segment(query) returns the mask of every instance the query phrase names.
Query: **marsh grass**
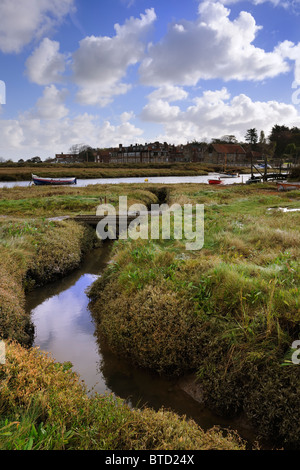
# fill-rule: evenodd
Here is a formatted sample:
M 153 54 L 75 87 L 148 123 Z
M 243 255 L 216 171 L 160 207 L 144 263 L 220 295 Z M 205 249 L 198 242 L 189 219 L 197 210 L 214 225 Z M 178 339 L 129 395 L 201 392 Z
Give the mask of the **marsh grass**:
M 60 277 L 69 272 L 78 266 L 87 250 L 99 242 L 93 230 L 70 221 L 66 222 L 55 222 L 44 219 L 37 220 L 8 218 L 0 221 L 0 247 L 1 251 L 0 268 L 0 337 L 8 339 L 14 339 L 23 344 L 30 344 L 32 329 L 29 316 L 24 311 L 25 297 L 25 292 L 35 286 L 44 284 Z
M 0 222 L 2 260 L 0 266 L 1 336 L 23 342 L 28 331 L 24 315 L 24 288 L 53 279 L 76 266 L 94 238 L 94 234 L 83 226 L 65 222 L 53 222 L 46 219 L 67 213 L 94 212 L 98 197 L 116 205 L 119 195 L 128 195 L 129 202 L 155 203 L 180 201 L 205 204 L 205 243 L 202 250 L 186 252 L 184 240 L 120 240 L 115 243 L 112 262 L 89 291 L 94 319 L 113 350 L 141 366 L 166 374 L 177 376 L 193 370 L 201 383 L 205 403 L 219 413 L 233 415 L 243 410 L 264 435 L 273 437 L 280 445 L 299 446 L 299 367 L 292 364 L 281 366 L 294 340 L 299 338 L 299 253 L 299 212 L 268 211 L 269 207 L 299 207 L 299 193 L 289 194 L 278 193 L 272 183 L 253 188 L 241 185 L 219 188 L 187 184 L 165 186 L 124 185 L 77 188 L 17 188 L 0 190 L 3 214 L 10 215 Z M 3 448 L 14 448 L 14 441 L 21 448 L 143 449 L 229 448 L 239 446 L 236 441 L 223 441 L 219 433 L 205 434 L 191 423 L 168 413 L 133 412 L 113 397 L 98 397 L 89 401 L 68 368 L 50 364 L 30 349 L 25 352 L 17 346 L 12 346 L 7 369 L 1 369 L 0 408 L 2 414 L 0 442 Z M 15 218 L 24 216 L 25 205 L 28 216 L 25 220 Z
M 12 217 L 53 217 L 84 213 L 96 214 L 97 207 L 106 202 L 118 208 L 119 200 L 119 196 L 127 195 L 129 206 L 136 203 L 142 203 L 148 206 L 158 202 L 157 196 L 152 192 L 143 186 L 131 187 L 131 185 L 127 185 L 120 187 L 113 185 L 112 187 L 105 185 L 93 185 L 83 188 L 36 187 L 22 188 L 18 187 L 10 188 L 0 188 L 0 214 Z
M 1 386 L 0 391 L 0 450 L 7 450 L 182 450 L 196 449 L 211 450 L 215 449 L 244 450 L 246 445 L 232 432 L 225 437 L 217 428 L 206 433 L 192 421 L 168 411 L 161 410 L 157 412 L 147 408 L 140 410 L 132 410 L 120 399 L 111 395 L 104 396 L 96 394 L 88 398 L 85 387 L 68 365 L 55 362 L 53 358 L 40 352 L 36 348 L 27 350 L 14 343 L 7 343 L 7 363 L 0 367 Z
M 221 188 L 208 188 L 203 185 L 189 185 L 171 186 L 168 198 L 170 204 L 180 201 L 205 204 L 205 242 L 202 250 L 186 252 L 183 241 L 145 240 L 116 242 L 113 260 L 101 280 L 97 281 L 90 291 L 91 307 L 99 329 L 104 333 L 113 349 L 143 367 L 151 368 L 160 373 L 179 375 L 194 370 L 204 390 L 205 402 L 219 413 L 233 415 L 243 410 L 256 423 L 263 433 L 286 445 L 299 446 L 300 436 L 293 415 L 300 416 L 299 401 L 295 400 L 300 378 L 300 368 L 292 364 L 282 370 L 281 364 L 292 343 L 300 334 L 300 270 L 299 266 L 300 244 L 300 213 L 294 212 L 268 211 L 270 207 L 299 207 L 300 193 L 291 195 L 278 193 L 273 184 L 265 184 L 255 188 L 239 185 Z M 281 401 L 282 408 L 277 412 L 277 400 Z M 255 390 L 256 402 L 251 393 Z

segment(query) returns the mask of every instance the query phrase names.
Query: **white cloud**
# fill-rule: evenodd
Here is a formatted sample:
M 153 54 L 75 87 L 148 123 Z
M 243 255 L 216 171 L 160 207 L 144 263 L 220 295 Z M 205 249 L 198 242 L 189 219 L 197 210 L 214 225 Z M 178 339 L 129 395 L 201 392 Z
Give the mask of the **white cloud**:
M 169 101 L 167 102 L 172 102 L 182 100 L 187 98 L 188 94 L 183 88 L 171 85 L 165 85 L 153 91 L 149 96 L 150 100 L 157 99 L 163 99 Z
M 269 2 L 273 4 L 275 6 L 279 6 L 284 8 L 293 7 L 298 3 L 299 3 L 299 0 L 248 0 L 250 1 L 255 5 L 257 5 Z M 226 4 L 233 4 L 238 3 L 243 0 L 219 0 L 221 3 Z
M 149 9 L 138 18 L 131 18 L 126 21 L 124 25 L 115 24 L 116 35 L 112 37 L 102 36 L 90 36 L 83 39 L 80 43 L 80 47 L 73 55 L 73 63 L 74 81 L 80 88 L 77 96 L 80 103 L 84 104 L 93 105 L 105 106 L 112 100 L 113 96 L 126 93 L 132 85 L 121 82 L 126 76 L 128 67 L 137 63 L 143 58 L 145 47 L 143 39 L 145 35 L 157 17 L 153 9 Z
M 143 134 L 143 130 L 138 128 L 129 122 L 113 125 L 110 121 L 100 122 L 99 117 L 85 113 L 71 118 L 65 118 L 61 120 L 45 120 L 33 117 L 29 118 L 24 115 L 15 120 L 0 120 L 0 156 L 7 159 L 17 160 L 21 158 L 30 158 L 38 154 L 41 158 L 54 157 L 55 153 L 67 152 L 71 146 L 82 142 L 93 147 L 105 147 L 122 143 L 126 145 L 130 144 Z
M 38 99 L 34 109 L 26 113 L 29 118 L 48 119 L 54 119 L 58 120 L 68 115 L 69 111 L 65 104 L 65 99 L 68 93 L 68 89 L 58 90 L 55 85 L 50 85 L 45 88 L 42 97 Z
M 300 85 L 300 42 L 296 45 L 292 42 L 286 40 L 278 45 L 276 49 L 279 54 L 285 59 L 288 59 L 294 61 L 294 80 L 293 87 L 296 87 Z
M 274 124 L 284 124 L 288 126 L 300 126 L 300 117 L 296 108 L 292 105 L 271 101 L 266 102 L 254 101 L 243 93 L 232 98 L 224 86 L 221 90 L 212 91 L 208 90 L 204 92 L 202 96 L 196 98 L 191 106 L 184 110 L 180 110 L 177 106 L 170 106 L 169 101 L 159 100 L 159 107 L 157 101 L 152 97 L 141 113 L 141 118 L 150 121 L 154 121 L 163 125 L 164 133 L 159 136 L 159 140 L 177 144 L 196 139 L 198 140 L 216 138 L 226 134 L 234 134 L 238 139 L 243 140 L 246 130 L 253 127 L 264 131 L 267 135 Z
M 251 14 L 244 11 L 240 12 L 239 16 L 232 21 L 229 17 L 231 11 L 219 2 L 205 1 L 199 5 L 199 17 L 195 22 L 182 20 L 180 24 L 171 24 L 167 33 L 160 42 L 150 45 L 148 55 L 143 61 L 140 67 L 141 82 L 148 85 L 160 86 L 169 84 L 184 85 L 195 85 L 202 79 L 209 79 L 220 78 L 224 80 L 251 80 L 255 81 L 276 76 L 289 70 L 288 65 L 277 51 L 267 52 L 260 48 L 256 47 L 253 43 L 260 28 Z
M 64 102 L 67 94 L 67 89 L 59 90 L 53 85 L 45 87 L 42 97 L 37 102 L 34 108 L 29 111 L 19 115 L 17 119 L 11 120 L 0 119 L 0 156 L 7 159 L 17 160 L 21 158 L 30 158 L 38 154 L 41 158 L 54 157 L 55 153 L 67 152 L 71 146 L 82 142 L 93 147 L 105 147 L 121 143 L 128 144 L 143 134 L 143 130 L 129 122 L 136 117 L 132 112 L 121 113 L 118 124 L 113 124 L 107 120 L 103 120 L 98 116 L 85 113 L 72 116 Z
M 105 121 L 103 125 L 99 128 L 99 143 L 101 147 L 117 146 L 121 143 L 125 145 L 129 145 L 133 143 L 137 138 L 142 136 L 144 131 L 141 129 L 136 127 L 129 122 L 123 122 L 119 125 L 112 125 L 109 121 Z
M 170 85 L 165 85 L 155 90 L 147 96 L 149 101 L 145 106 L 142 111 L 140 116 L 143 121 L 155 122 L 166 121 L 176 118 L 180 113 L 180 108 L 177 106 L 171 106 L 169 103 L 186 99 L 188 97 L 188 93 L 184 90 L 182 88 Z
M 66 56 L 60 53 L 59 52 L 60 45 L 59 42 L 44 38 L 40 45 L 33 51 L 32 55 L 28 58 L 26 63 L 28 76 L 31 81 L 40 85 L 45 85 L 62 81 L 62 74 L 65 70 L 66 64 Z
M 34 39 L 40 38 L 54 28 L 69 12 L 74 10 L 74 0 L 1 0 L 0 5 L 0 50 L 5 53 L 18 53 L 28 44 Z

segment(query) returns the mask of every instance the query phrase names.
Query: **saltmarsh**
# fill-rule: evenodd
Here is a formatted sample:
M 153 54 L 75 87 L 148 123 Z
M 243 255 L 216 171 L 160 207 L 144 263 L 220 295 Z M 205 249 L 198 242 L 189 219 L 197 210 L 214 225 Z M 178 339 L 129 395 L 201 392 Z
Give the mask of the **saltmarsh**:
M 115 352 L 126 356 L 141 367 L 150 368 L 162 374 L 177 375 L 193 372 L 201 387 L 205 403 L 220 414 L 234 416 L 243 412 L 264 437 L 272 438 L 277 444 L 299 449 L 300 441 L 299 424 L 300 408 L 298 397 L 300 382 L 300 367 L 291 361 L 291 346 L 300 336 L 300 270 L 299 266 L 300 244 L 300 212 L 282 212 L 281 207 L 300 207 L 300 192 L 278 193 L 272 183 L 253 187 L 238 185 L 230 187 L 209 188 L 204 185 L 181 185 L 169 187 L 168 203 L 205 203 L 205 245 L 200 251 L 186 251 L 184 240 L 120 240 L 115 245 L 113 261 L 104 274 L 92 287 L 89 294 L 92 302 L 92 310 L 99 329 Z
M 164 412 L 133 412 L 117 399 L 97 396 L 90 401 L 67 365 L 53 363 L 34 350 L 22 348 L 18 343 L 25 344 L 30 336 L 30 320 L 24 314 L 24 291 L 61 275 L 77 266 L 85 252 L 96 243 L 95 233 L 87 227 L 69 221 L 57 222 L 47 218 L 82 213 L 95 213 L 97 205 L 105 200 L 118 207 L 118 196 L 128 195 L 128 205 L 139 202 L 149 206 L 157 202 L 205 204 L 205 246 L 199 251 L 185 251 L 185 240 L 122 240 L 115 242 L 114 256 L 104 275 L 90 290 L 91 306 L 98 327 L 116 353 L 124 355 L 137 364 L 164 374 L 180 376 L 192 372 L 201 386 L 205 403 L 220 414 L 235 415 L 243 411 L 263 435 L 273 439 L 280 446 L 299 448 L 299 367 L 291 362 L 291 345 L 299 336 L 299 241 L 300 212 L 282 212 L 281 207 L 300 208 L 299 192 L 278 193 L 274 184 L 254 186 L 238 185 L 215 188 L 204 185 L 187 184 L 183 185 L 149 185 L 91 186 L 84 188 L 16 188 L 0 190 L 0 210 L 3 217 L 0 224 L 1 262 L 0 271 L 1 337 L 7 340 L 8 361 L 0 370 L 0 440 L 1 448 L 57 448 L 146 449 L 244 448 L 243 444 L 231 436 L 224 438 L 217 432 L 204 433 L 193 423 Z
M 1 190 L 3 217 L 0 222 L 0 247 L 1 251 L 0 268 L 0 337 L 6 341 L 6 363 L 0 366 L 0 449 L 119 449 L 124 450 L 153 449 L 168 450 L 191 449 L 244 449 L 245 445 L 238 437 L 229 433 L 226 437 L 218 430 L 203 432 L 194 422 L 162 410 L 157 413 L 148 409 L 137 411 L 129 409 L 124 402 L 113 396 L 95 396 L 88 398 L 85 388 L 68 363 L 60 364 L 30 346 L 31 332 L 31 323 L 24 310 L 25 291 L 57 278 L 78 266 L 84 254 L 99 242 L 93 230 L 88 227 L 69 221 L 54 221 L 47 218 L 65 214 L 66 209 L 57 204 L 54 209 L 46 203 L 52 198 L 61 197 L 60 202 L 69 198 L 74 202 L 67 208 L 69 215 L 78 213 L 78 202 L 81 209 L 94 214 L 96 199 L 107 198 L 107 202 L 117 203 L 117 194 L 128 195 L 129 203 L 141 202 L 147 205 L 160 200 L 166 192 L 159 187 L 148 191 L 141 187 L 129 187 L 117 188 L 113 187 L 84 189 L 71 193 L 69 189 L 43 188 L 17 188 Z M 88 208 L 81 203 L 86 198 L 91 199 Z M 26 210 L 24 214 L 24 201 L 26 201 Z

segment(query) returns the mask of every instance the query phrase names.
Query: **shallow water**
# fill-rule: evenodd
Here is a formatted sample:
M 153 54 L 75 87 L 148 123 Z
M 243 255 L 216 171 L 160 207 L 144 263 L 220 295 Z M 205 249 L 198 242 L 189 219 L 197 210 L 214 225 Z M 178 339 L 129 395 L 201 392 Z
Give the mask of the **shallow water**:
M 181 415 L 192 418 L 205 430 L 217 425 L 226 428 L 237 429 L 241 436 L 250 442 L 254 442 L 254 433 L 246 424 L 239 421 L 223 419 L 216 416 L 185 392 L 181 388 L 176 380 L 168 380 L 153 373 L 134 367 L 124 359 L 118 357 L 108 349 L 103 339 L 95 336 L 95 327 L 88 306 L 88 298 L 85 290 L 100 276 L 110 259 L 111 243 L 106 243 L 103 248 L 95 250 L 87 256 L 83 264 L 74 272 L 61 280 L 36 289 L 27 295 L 26 308 L 30 313 L 35 329 L 34 346 L 38 347 L 43 351 L 48 352 L 58 362 L 70 361 L 73 365 L 73 370 L 78 373 L 87 386 L 88 392 L 97 392 L 101 394 L 112 393 L 126 400 L 130 406 L 135 407 L 146 405 L 156 410 L 161 408 L 170 409 Z
M 112 178 L 84 179 L 77 179 L 77 185 L 69 187 L 83 187 L 94 184 L 125 184 L 144 183 L 145 185 L 150 183 L 154 184 L 168 184 L 191 183 L 208 183 L 208 179 L 219 179 L 219 173 L 210 173 L 209 175 L 189 176 L 178 176 L 156 177 L 134 177 Z M 224 184 L 245 183 L 250 178 L 251 174 L 245 174 L 235 178 L 221 178 Z M 6 187 L 10 188 L 16 186 L 30 186 L 32 181 L 21 181 L 19 182 L 0 182 L 0 188 Z

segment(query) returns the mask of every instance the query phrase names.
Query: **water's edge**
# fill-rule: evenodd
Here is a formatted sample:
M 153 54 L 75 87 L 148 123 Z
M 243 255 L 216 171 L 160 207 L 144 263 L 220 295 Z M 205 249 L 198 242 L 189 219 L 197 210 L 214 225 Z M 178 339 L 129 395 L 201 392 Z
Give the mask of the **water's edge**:
M 56 361 L 61 362 L 70 361 L 73 365 L 73 369 L 85 383 L 89 392 L 96 392 L 101 394 L 112 393 L 126 400 L 129 405 L 133 407 L 149 406 L 157 411 L 162 408 L 170 409 L 180 415 L 184 415 L 194 420 L 205 430 L 218 426 L 223 428 L 236 430 L 241 437 L 252 443 L 256 438 L 255 433 L 244 419 L 226 419 L 215 415 L 205 408 L 201 401 L 201 385 L 196 383 L 193 375 L 171 380 L 157 375 L 149 371 L 139 369 L 111 352 L 105 343 L 104 339 L 95 336 L 95 327 L 88 307 L 89 301 L 86 291 L 101 274 L 110 260 L 112 244 L 105 243 L 102 247 L 94 250 L 87 255 L 79 268 L 62 279 L 38 288 L 27 294 L 26 301 L 26 311 L 30 312 L 35 331 L 35 336 L 33 346 L 51 354 Z

